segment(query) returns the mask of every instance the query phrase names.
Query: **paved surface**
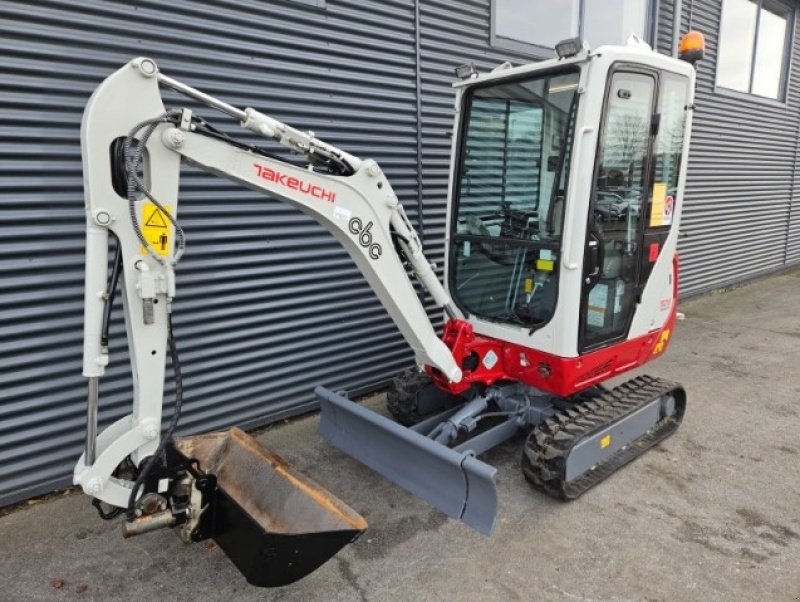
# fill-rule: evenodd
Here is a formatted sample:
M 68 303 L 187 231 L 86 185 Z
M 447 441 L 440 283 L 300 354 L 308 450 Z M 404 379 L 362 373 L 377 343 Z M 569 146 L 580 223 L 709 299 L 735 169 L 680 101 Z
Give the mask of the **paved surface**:
M 314 434 L 315 415 L 265 432 L 260 438 L 365 515 L 371 526 L 366 534 L 305 580 L 277 591 L 249 587 L 220 551 L 203 545 L 183 546 L 172 532 L 158 532 L 123 542 L 118 523 L 102 523 L 83 495 L 69 495 L 30 506 L 0 519 L 0 600 L 343 600 L 800 600 L 800 319 L 796 303 L 800 296 L 800 271 L 684 303 L 680 308 L 686 315 L 666 356 L 648 369 L 651 373 L 682 381 L 690 395 L 687 417 L 677 434 L 579 500 L 563 505 L 530 490 L 518 469 L 520 441 L 511 442 L 487 456 L 499 468 L 500 518 L 494 537 L 485 538 L 433 510 L 321 442 Z

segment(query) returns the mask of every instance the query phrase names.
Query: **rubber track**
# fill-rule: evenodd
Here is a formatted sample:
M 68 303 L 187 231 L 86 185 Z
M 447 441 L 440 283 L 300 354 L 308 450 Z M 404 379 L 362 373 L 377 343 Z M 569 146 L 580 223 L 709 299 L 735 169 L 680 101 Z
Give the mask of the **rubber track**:
M 639 376 L 624 383 L 589 400 L 557 413 L 532 430 L 524 446 L 522 457 L 522 470 L 527 480 L 536 488 L 554 497 L 567 500 L 576 498 L 623 466 L 675 432 L 680 424 L 685 409 L 686 395 L 682 387 L 676 383 L 650 376 Z M 662 418 L 655 428 L 569 483 L 564 481 L 568 455 L 580 441 L 597 433 L 655 399 L 666 394 L 673 394 L 675 401 L 675 413 L 671 416 Z
M 393 379 L 387 394 L 387 408 L 396 421 L 405 426 L 413 425 L 421 419 L 418 410 L 417 396 L 421 390 L 432 383 L 431 377 L 417 369 L 409 369 Z

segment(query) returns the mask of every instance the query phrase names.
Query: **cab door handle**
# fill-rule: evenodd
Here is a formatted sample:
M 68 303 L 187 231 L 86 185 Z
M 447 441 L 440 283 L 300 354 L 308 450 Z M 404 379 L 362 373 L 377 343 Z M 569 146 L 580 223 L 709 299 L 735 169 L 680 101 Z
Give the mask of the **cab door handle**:
M 595 232 L 591 232 L 587 241 L 585 261 L 585 274 L 584 281 L 587 286 L 591 287 L 598 282 L 602 274 L 602 270 L 604 259 L 603 247 L 599 235 Z

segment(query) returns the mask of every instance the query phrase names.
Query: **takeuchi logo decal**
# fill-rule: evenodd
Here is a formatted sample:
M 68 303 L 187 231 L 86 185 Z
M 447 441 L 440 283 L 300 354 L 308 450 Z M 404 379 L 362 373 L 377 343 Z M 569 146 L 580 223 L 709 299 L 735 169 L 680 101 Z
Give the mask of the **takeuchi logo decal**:
M 282 186 L 293 190 L 297 190 L 302 193 L 318 199 L 332 203 L 335 203 L 335 193 L 324 188 L 318 185 L 309 183 L 301 179 L 269 168 L 256 163 L 254 163 L 257 172 L 257 176 L 268 181 L 274 182 Z

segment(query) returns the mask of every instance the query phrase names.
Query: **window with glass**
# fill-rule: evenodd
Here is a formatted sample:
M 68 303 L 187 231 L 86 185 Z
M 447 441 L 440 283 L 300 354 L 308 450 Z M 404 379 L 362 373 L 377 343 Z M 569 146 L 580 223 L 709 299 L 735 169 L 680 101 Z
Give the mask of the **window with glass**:
M 647 28 L 650 0 L 493 0 L 492 41 L 494 45 L 512 47 L 521 43 L 551 49 L 561 40 L 577 36 L 587 41 L 592 48 L 607 44 L 624 44 L 632 33 L 647 39 Z
M 648 228 L 671 227 L 674 212 L 681 201 L 677 194 L 684 140 L 686 113 L 686 101 L 688 93 L 688 82 L 685 77 L 664 73 L 661 79 L 661 88 L 658 113 L 660 117 L 658 133 L 654 146 L 654 175 L 646 224 Z
M 557 74 L 543 75 L 473 89 L 465 101 L 465 119 L 461 133 L 461 152 L 452 227 L 454 238 L 451 277 L 451 292 L 456 302 L 468 313 L 492 320 L 536 327 L 549 321 L 555 308 L 559 255 L 564 206 L 570 163 L 579 76 L 578 69 L 570 69 Z
M 643 203 L 647 196 L 647 172 L 653 101 L 656 79 L 652 74 L 617 72 L 612 77 L 598 152 L 598 160 L 593 198 L 593 215 L 589 245 L 594 247 L 602 260 L 599 265 L 585 265 L 585 291 L 583 329 L 584 349 L 624 335 L 635 303 L 637 278 L 641 251 L 641 224 Z
M 723 0 L 716 72 L 716 85 L 721 87 L 775 99 L 782 99 L 785 91 L 785 78 L 789 44 L 789 25 L 792 21 L 792 9 L 773 0 Z
M 624 337 L 628 330 L 636 304 L 674 222 L 673 217 L 680 201 L 677 194 L 685 142 L 684 135 L 690 82 L 684 76 L 668 72 L 655 73 L 649 70 L 628 70 L 623 66 L 612 72 L 600 135 L 592 201 L 592 211 L 584 260 L 584 286 L 582 304 L 581 349 L 585 351 L 597 348 Z

